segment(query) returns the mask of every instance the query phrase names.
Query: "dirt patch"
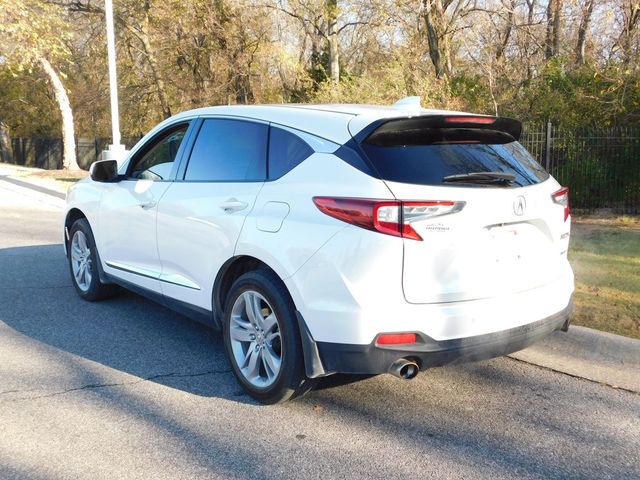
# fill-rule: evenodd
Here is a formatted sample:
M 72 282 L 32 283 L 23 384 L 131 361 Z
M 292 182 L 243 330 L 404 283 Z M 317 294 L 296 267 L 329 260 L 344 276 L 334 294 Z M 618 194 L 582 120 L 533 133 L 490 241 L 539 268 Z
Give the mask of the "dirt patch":
M 29 172 L 28 176 L 35 178 L 45 178 L 54 179 L 58 181 L 76 181 L 80 179 L 84 178 L 89 175 L 89 172 L 82 170 L 76 171 L 60 169 L 61 170 L 38 170 Z

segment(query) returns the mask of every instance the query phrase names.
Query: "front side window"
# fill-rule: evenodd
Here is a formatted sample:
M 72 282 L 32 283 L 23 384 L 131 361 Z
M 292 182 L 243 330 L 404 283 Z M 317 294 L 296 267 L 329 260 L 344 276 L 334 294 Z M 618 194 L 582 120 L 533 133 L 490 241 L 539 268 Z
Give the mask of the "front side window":
M 205 119 L 200 129 L 189 159 L 184 179 L 188 181 L 264 181 L 266 177 L 266 150 L 268 130 L 268 125 L 248 121 L 225 119 Z
M 129 177 L 133 179 L 141 179 L 158 181 L 170 179 L 175 160 L 179 149 L 188 128 L 188 124 L 184 124 L 172 129 L 155 142 L 155 144 L 140 157 L 135 160 Z

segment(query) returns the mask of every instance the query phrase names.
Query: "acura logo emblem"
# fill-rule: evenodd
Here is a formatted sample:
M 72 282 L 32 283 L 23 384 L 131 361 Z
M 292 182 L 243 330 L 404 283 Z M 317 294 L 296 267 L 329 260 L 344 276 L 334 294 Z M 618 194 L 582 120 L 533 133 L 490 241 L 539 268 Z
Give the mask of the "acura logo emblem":
M 522 216 L 524 213 L 526 209 L 526 201 L 524 197 L 523 196 L 519 196 L 514 200 L 513 207 L 514 213 L 518 216 Z

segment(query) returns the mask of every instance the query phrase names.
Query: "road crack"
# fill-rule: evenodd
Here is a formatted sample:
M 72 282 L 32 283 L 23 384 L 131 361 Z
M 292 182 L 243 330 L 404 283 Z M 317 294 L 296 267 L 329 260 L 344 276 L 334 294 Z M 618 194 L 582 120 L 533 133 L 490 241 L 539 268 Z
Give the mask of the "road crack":
M 145 382 L 166 378 L 184 378 L 197 377 L 209 375 L 216 375 L 230 373 L 230 369 L 214 370 L 201 372 L 189 373 L 185 373 L 175 372 L 155 375 L 127 382 L 109 383 L 104 383 L 88 384 L 51 393 L 26 397 L 8 399 L 3 402 L 26 401 L 54 397 L 79 391 L 106 388 L 128 386 L 139 384 Z M 18 393 L 26 393 L 30 390 L 8 390 L 0 392 L 0 396 L 5 395 Z

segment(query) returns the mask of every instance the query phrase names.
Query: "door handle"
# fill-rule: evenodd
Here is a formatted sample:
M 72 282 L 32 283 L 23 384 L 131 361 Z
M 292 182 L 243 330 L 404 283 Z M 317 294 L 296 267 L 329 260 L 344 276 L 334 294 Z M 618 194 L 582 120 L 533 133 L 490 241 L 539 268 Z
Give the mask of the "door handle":
M 231 213 L 245 209 L 248 205 L 248 203 L 240 201 L 235 198 L 231 198 L 226 201 L 220 203 L 219 206 L 222 209 L 227 213 Z
M 143 209 L 148 209 L 152 208 L 156 206 L 157 202 L 153 201 L 148 201 L 150 202 L 144 202 L 139 204 L 139 206 Z

